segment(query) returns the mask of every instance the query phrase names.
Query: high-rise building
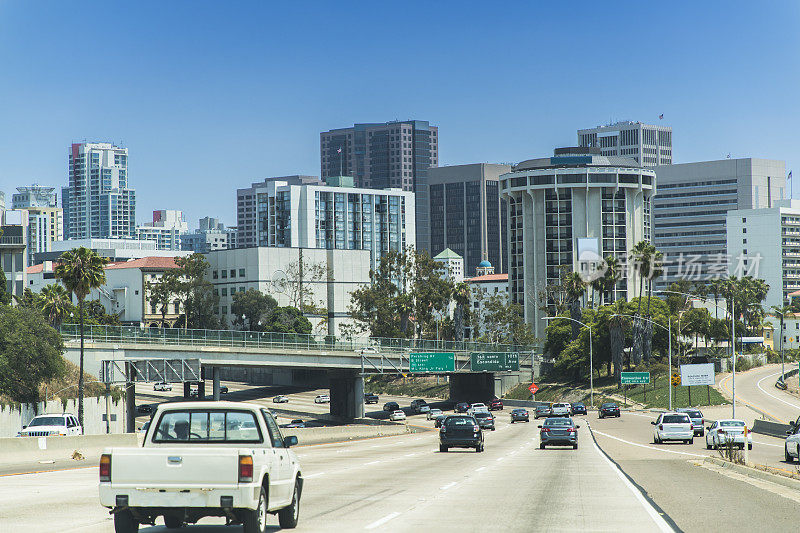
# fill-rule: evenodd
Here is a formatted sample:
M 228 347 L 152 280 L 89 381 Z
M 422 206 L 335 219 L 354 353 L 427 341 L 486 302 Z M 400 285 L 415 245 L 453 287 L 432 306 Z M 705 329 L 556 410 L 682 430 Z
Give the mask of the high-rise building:
M 764 305 L 766 309 L 788 303 L 790 293 L 800 290 L 800 200 L 776 200 L 771 207 L 764 207 L 756 209 L 737 209 L 728 211 L 726 215 L 727 243 L 727 254 L 730 259 L 727 273 L 737 277 L 748 275 L 762 279 L 770 286 Z M 800 330 L 792 333 L 800 335 Z
M 672 127 L 651 125 L 630 121 L 622 121 L 613 124 L 587 129 L 578 130 L 578 142 L 580 147 L 596 147 L 600 149 L 601 155 L 614 156 L 622 156 L 631 158 L 645 167 L 649 167 L 672 164 Z
M 237 228 L 226 228 L 224 224 L 220 222 L 218 218 L 210 217 L 199 218 L 198 230 L 181 235 L 181 246 L 182 250 L 206 254 L 211 251 L 237 248 L 236 247 Z
M 430 236 L 421 236 L 422 228 L 417 227 L 417 247 L 428 251 L 433 256 L 448 248 L 464 258 L 464 271 L 471 274 L 482 260 L 488 260 L 502 272 L 507 271 L 507 257 L 504 253 L 506 233 L 506 206 L 499 193 L 499 177 L 511 170 L 511 165 L 479 163 L 431 168 L 428 172 L 429 220 Z
M 69 186 L 62 189 L 62 204 L 64 215 L 64 239 L 99 238 L 134 238 L 136 234 L 135 225 L 135 191 L 128 187 L 128 150 L 109 143 L 83 143 L 72 143 L 69 155 Z
M 141 225 L 136 228 L 137 239 L 155 241 L 157 244 L 156 248 L 159 250 L 181 250 L 181 235 L 188 233 L 188 225 L 185 220 L 183 212 L 179 210 L 158 210 L 153 212 L 153 219 L 151 223 L 146 223 Z
M 352 127 L 331 130 L 320 134 L 321 174 L 323 180 L 338 176 L 354 176 L 356 187 L 377 189 L 396 188 L 415 192 L 416 224 L 419 235 L 423 238 L 429 234 L 427 184 L 429 168 L 438 166 L 438 128 L 425 121 L 408 120 L 379 123 L 356 124 Z M 421 249 L 429 249 L 428 242 L 417 242 Z
M 288 176 L 267 178 L 261 182 L 255 182 L 248 188 L 237 189 L 237 224 L 236 247 L 245 248 L 259 246 L 259 231 L 257 215 L 258 210 L 257 201 L 259 194 L 266 192 L 268 183 L 277 180 L 291 185 L 314 184 L 324 184 L 317 176 L 292 175 Z
M 579 147 L 556 149 L 553 157 L 524 161 L 513 167 L 512 172 L 500 176 L 501 195 L 507 201 L 509 278 L 509 295 L 512 301 L 523 306 L 526 321 L 534 326 L 537 336 L 543 334 L 544 322 L 539 300 L 540 292 L 545 286 L 560 283 L 562 272 L 583 272 L 586 266 L 612 254 L 624 265 L 631 250 L 637 242 L 651 239 L 651 202 L 656 186 L 656 173 L 625 157 L 601 155 L 598 148 Z M 631 276 L 624 276 L 617 284 L 615 296 L 620 301 L 637 295 L 638 285 Z
M 749 158 L 743 158 L 668 165 L 654 168 L 658 178 L 658 194 L 654 200 L 654 246 L 664 254 L 664 275 L 656 280 L 656 288 L 664 289 L 675 280 L 704 281 L 728 272 L 726 216 L 729 210 L 771 208 L 783 197 L 786 182 L 784 161 Z
M 371 250 L 372 266 L 389 250 L 401 251 L 407 247 L 416 245 L 414 224 L 415 220 L 414 194 L 400 189 L 375 190 L 353 187 L 353 177 L 328 178 L 327 184 L 295 184 L 275 179 L 259 185 L 254 201 L 256 206 L 257 245 L 263 247 L 290 247 L 336 249 L 362 249 Z M 241 224 L 238 235 L 242 234 Z
M 34 264 L 34 253 L 51 251 L 53 242 L 63 240 L 64 236 L 63 210 L 57 204 L 57 194 L 54 187 L 45 187 L 35 184 L 30 186 L 16 188 L 18 192 L 12 195 L 12 209 L 25 209 L 28 213 L 28 223 L 26 249 L 29 264 Z

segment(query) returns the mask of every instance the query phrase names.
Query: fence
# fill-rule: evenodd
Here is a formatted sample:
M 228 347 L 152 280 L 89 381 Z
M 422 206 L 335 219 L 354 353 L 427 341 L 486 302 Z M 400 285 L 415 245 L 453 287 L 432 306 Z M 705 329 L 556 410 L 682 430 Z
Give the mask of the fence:
M 85 339 L 90 342 L 127 343 L 192 346 L 224 346 L 250 348 L 266 348 L 296 349 L 375 353 L 405 353 L 417 351 L 424 352 L 438 351 L 443 352 L 530 352 L 535 347 L 513 345 L 421 339 L 383 338 L 360 338 L 347 340 L 336 336 L 289 334 L 267 332 L 165 328 L 143 328 L 136 326 L 92 326 L 85 326 Z M 79 325 L 61 325 L 61 332 L 66 340 L 79 340 Z

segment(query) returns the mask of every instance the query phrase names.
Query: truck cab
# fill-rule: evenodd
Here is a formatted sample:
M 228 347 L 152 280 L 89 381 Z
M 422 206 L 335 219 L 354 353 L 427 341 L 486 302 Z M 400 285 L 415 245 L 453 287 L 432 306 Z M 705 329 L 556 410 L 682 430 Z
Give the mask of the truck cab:
M 291 528 L 297 525 L 303 482 L 299 461 L 290 447 L 298 442 L 296 436 L 283 437 L 275 419 L 269 410 L 253 404 L 234 402 L 179 402 L 160 405 L 147 431 L 141 448 L 107 448 L 101 457 L 99 490 L 101 505 L 111 509 L 117 533 L 137 532 L 139 524 L 154 524 L 156 518 L 162 515 L 167 527 L 180 527 L 208 516 L 223 516 L 228 525 L 243 525 L 246 533 L 261 533 L 266 530 L 266 514 L 278 514 L 281 527 Z

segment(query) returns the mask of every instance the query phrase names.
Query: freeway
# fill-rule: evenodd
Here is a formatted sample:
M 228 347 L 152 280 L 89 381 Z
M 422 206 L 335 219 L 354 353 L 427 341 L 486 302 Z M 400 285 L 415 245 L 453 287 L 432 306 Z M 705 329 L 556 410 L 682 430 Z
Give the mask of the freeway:
M 507 411 L 498 415 L 498 431 L 486 433 L 486 450 L 483 454 L 460 450 L 440 454 L 436 432 L 296 448 L 306 480 L 298 531 L 509 531 L 595 530 L 668 531 L 668 524 L 603 454 L 594 445 L 585 425 L 581 430 L 581 446 L 577 451 L 568 448 L 539 450 L 536 423 L 509 425 Z M 97 468 L 90 468 L 14 476 L 0 477 L 0 520 L 9 531 L 51 530 L 88 533 L 113 531 L 112 521 L 97 502 Z M 225 532 L 219 520 L 210 519 L 188 530 L 198 533 Z M 155 533 L 167 531 L 163 526 L 143 527 L 139 531 Z M 421 417 L 419 424 L 430 424 Z
M 774 364 L 760 367 L 736 375 L 737 417 L 740 413 L 740 406 L 744 405 L 755 409 L 780 422 L 785 423 L 796 420 L 800 412 L 800 399 L 785 391 L 777 389 L 774 385 L 780 373 L 780 364 Z M 720 389 L 730 398 L 732 393 L 732 382 L 730 374 L 721 379 L 719 385 Z M 786 371 L 791 370 L 790 366 L 786 364 Z

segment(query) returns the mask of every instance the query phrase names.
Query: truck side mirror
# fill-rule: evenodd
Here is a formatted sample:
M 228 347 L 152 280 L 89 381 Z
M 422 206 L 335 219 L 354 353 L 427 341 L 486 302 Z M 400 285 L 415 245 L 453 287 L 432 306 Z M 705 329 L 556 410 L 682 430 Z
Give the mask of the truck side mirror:
M 284 438 L 284 446 L 288 448 L 292 446 L 294 446 L 298 444 L 298 440 L 296 436 L 288 436 Z

